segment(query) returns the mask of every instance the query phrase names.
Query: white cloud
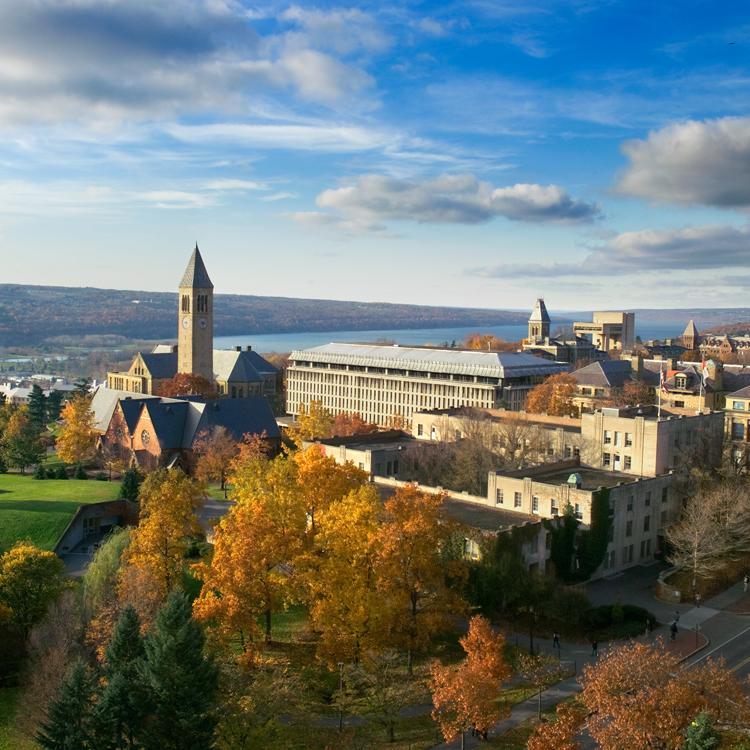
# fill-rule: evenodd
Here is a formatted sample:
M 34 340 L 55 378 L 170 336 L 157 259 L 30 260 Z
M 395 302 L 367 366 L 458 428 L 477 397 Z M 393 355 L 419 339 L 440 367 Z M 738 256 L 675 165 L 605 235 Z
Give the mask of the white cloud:
M 699 204 L 729 208 L 750 208 L 750 117 L 730 117 L 714 120 L 681 122 L 653 132 L 644 140 L 630 140 L 622 148 L 630 163 L 620 178 L 617 187 L 621 193 L 658 201 L 686 204 Z
M 264 190 L 268 188 L 264 185 L 256 181 L 240 179 L 225 178 L 210 181 L 206 183 L 204 187 L 209 190 L 224 191 L 231 191 Z
M 455 223 L 472 224 L 483 223 L 499 216 L 515 221 L 567 223 L 593 221 L 600 213 L 595 204 L 571 197 L 561 187 L 524 184 L 498 188 L 471 175 L 446 175 L 424 180 L 409 180 L 373 174 L 359 176 L 352 184 L 321 192 L 316 199 L 318 206 L 331 212 L 342 221 L 363 226 L 380 226 L 382 221 L 401 220 L 431 223 Z
M 738 267 L 745 269 L 750 261 L 750 225 L 742 227 L 708 225 L 675 229 L 649 229 L 622 233 L 594 248 L 586 258 L 579 263 L 521 264 L 507 264 L 467 269 L 466 274 L 494 278 L 550 278 L 569 276 L 583 276 L 642 275 L 651 271 L 665 271 L 674 272 Z

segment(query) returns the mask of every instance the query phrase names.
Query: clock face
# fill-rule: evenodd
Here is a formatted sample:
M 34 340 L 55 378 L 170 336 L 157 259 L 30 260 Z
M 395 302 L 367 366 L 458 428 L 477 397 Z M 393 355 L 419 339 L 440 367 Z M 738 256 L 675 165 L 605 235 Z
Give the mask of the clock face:
M 189 327 L 190 323 L 190 322 L 189 318 L 185 317 L 184 319 L 183 317 L 182 324 L 183 328 L 187 329 Z
M 206 319 L 205 318 L 201 318 L 199 321 L 199 325 L 201 329 L 205 329 L 206 328 L 208 323 Z

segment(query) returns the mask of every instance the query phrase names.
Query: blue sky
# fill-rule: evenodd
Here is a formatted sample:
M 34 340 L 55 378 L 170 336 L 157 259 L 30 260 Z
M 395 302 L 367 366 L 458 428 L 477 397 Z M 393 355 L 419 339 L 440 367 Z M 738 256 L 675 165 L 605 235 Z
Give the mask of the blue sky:
M 172 290 L 197 239 L 218 292 L 491 307 L 527 307 L 541 294 L 552 308 L 745 305 L 750 278 L 750 23 L 744 2 L 559 0 L 369 3 L 354 4 L 152 0 L 0 0 L 0 281 L 162 290 Z

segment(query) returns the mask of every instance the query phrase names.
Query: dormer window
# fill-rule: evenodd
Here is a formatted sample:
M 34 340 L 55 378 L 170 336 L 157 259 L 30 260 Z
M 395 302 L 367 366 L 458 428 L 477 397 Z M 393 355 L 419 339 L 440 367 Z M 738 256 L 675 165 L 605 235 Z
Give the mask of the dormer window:
M 686 388 L 687 382 L 687 378 L 683 375 L 679 375 L 675 377 L 675 384 L 677 388 Z

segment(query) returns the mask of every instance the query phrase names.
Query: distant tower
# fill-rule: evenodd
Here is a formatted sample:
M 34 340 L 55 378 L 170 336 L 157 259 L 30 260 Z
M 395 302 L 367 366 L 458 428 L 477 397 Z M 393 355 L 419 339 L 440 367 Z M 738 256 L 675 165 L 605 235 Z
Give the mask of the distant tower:
M 691 350 L 696 349 L 700 342 L 700 336 L 694 321 L 691 319 L 687 325 L 681 337 L 682 345 Z
M 200 375 L 212 382 L 214 378 L 213 367 L 213 285 L 208 275 L 199 250 L 197 242 L 179 286 L 178 373 L 182 373 Z
M 528 336 L 529 340 L 547 339 L 550 335 L 550 319 L 543 298 L 537 298 L 535 305 L 528 322 Z

